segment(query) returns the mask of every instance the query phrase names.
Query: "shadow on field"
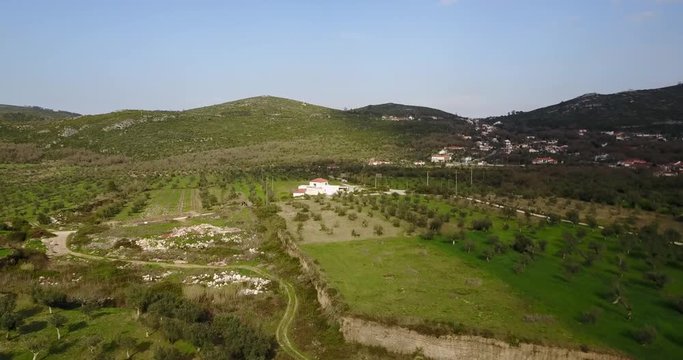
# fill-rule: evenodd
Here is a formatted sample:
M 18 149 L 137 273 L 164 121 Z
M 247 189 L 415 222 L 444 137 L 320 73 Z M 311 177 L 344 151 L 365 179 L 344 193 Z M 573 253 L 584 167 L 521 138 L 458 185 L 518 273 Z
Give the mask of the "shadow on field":
M 42 330 L 46 328 L 47 326 L 47 322 L 45 321 L 33 321 L 19 327 L 18 329 L 19 333 L 24 334 L 26 334 Z
M 670 341 L 678 345 L 679 346 L 683 346 L 683 335 L 681 334 L 676 334 L 668 332 L 664 332 L 666 333 L 663 333 L 663 336 Z
M 0 360 L 9 360 L 14 358 L 14 353 L 8 352 L 0 351 Z
M 39 306 L 31 306 L 33 307 L 26 308 L 21 310 L 17 312 L 20 317 L 20 318 L 25 319 L 33 316 L 36 315 L 42 311 L 41 307 Z
M 69 324 L 68 327 L 68 331 L 70 332 L 74 332 L 84 328 L 87 327 L 87 323 L 84 321 L 78 321 L 80 322 Z
M 150 348 L 152 344 L 150 341 L 146 341 L 139 344 L 135 347 L 135 352 L 138 353 L 144 352 L 150 349 Z
M 53 343 L 50 347 L 50 354 L 61 354 L 67 351 L 75 342 L 70 340 L 63 340 Z

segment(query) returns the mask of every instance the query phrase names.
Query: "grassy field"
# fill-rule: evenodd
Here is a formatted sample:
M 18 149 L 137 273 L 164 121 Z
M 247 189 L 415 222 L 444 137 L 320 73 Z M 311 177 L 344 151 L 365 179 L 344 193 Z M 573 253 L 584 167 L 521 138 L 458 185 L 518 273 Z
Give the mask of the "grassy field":
M 640 358 L 679 358 L 683 353 L 683 340 L 678 327 L 683 317 L 673 306 L 673 300 L 683 294 L 683 272 L 675 259 L 664 263 L 657 268 L 669 280 L 661 289 L 646 277 L 649 267 L 643 245 L 638 245 L 627 255 L 621 241 L 611 236 L 603 236 L 599 230 L 566 224 L 540 226 L 537 219 L 523 217 L 506 219 L 481 207 L 466 207 L 465 202 L 456 203 L 422 198 L 417 200 L 417 209 L 422 205 L 438 214 L 450 214 L 450 221 L 441 226 L 444 234 L 429 240 L 418 238 L 401 238 L 301 245 L 304 251 L 318 261 L 332 286 L 338 290 L 352 313 L 407 325 L 433 322 L 462 324 L 466 329 L 486 329 L 499 338 L 563 344 L 584 345 L 594 349 L 613 348 Z M 544 248 L 529 256 L 511 249 L 519 233 L 538 244 L 544 240 Z M 658 333 L 651 344 L 643 345 L 634 340 L 634 334 L 650 325 Z M 489 231 L 471 230 L 472 221 L 486 216 L 493 222 Z M 560 254 L 569 238 L 578 239 L 576 251 L 563 260 Z M 502 253 L 491 252 L 491 238 L 494 234 L 505 249 Z M 619 254 L 626 260 L 626 269 L 619 270 L 616 259 Z M 615 303 L 614 284 L 619 283 L 621 302 Z M 587 260 L 593 248 L 598 255 Z M 586 320 L 586 314 L 595 314 L 594 319 Z
M 382 240 L 363 240 L 340 243 L 306 244 L 301 247 L 320 263 L 334 288 L 338 289 L 354 313 L 366 316 L 384 318 L 401 324 L 420 325 L 424 320 L 455 324 L 461 323 L 471 328 L 491 330 L 498 337 L 506 337 L 510 334 L 538 340 L 568 343 L 574 340 L 572 334 L 561 324 L 554 322 L 528 323 L 522 317 L 526 314 L 549 314 L 543 307 L 516 294 L 510 286 L 493 275 L 446 253 L 434 242 L 426 242 L 413 238 L 395 238 Z

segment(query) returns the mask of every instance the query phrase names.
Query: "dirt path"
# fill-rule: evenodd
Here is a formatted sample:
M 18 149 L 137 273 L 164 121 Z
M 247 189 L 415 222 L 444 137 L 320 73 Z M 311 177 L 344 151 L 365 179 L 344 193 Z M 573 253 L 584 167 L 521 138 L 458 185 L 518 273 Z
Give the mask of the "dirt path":
M 184 207 L 185 189 L 183 189 L 180 194 L 179 198 L 177 214 L 182 214 L 184 211 Z
M 190 194 L 191 202 L 190 200 L 191 206 L 191 211 L 193 211 L 199 213 L 203 209 L 202 206 L 201 200 L 198 189 L 192 189 L 190 190 Z
M 525 214 L 526 212 L 525 210 L 518 208 L 504 205 L 470 197 L 457 196 L 459 197 L 456 197 L 470 201 L 473 201 L 477 203 L 494 207 L 500 209 L 506 208 L 506 207 L 514 209 L 517 213 L 521 214 Z M 546 215 L 537 213 L 529 212 L 530 216 L 548 220 L 551 218 Z M 589 224 L 582 222 L 578 222 L 577 225 L 589 227 Z M 560 219 L 561 222 L 568 223 L 572 223 L 569 219 Z M 603 229 L 603 226 L 598 225 L 597 228 L 599 229 Z
M 276 339 L 281 348 L 292 358 L 298 360 L 308 360 L 309 358 L 297 349 L 295 345 L 291 341 L 289 337 L 289 330 L 294 319 L 298 308 L 298 298 L 295 290 L 292 284 L 280 278 L 274 276 L 263 269 L 254 266 L 244 265 L 235 265 L 217 266 L 197 264 L 183 264 L 143 261 L 139 260 L 133 260 L 122 258 L 112 258 L 86 254 L 73 251 L 67 247 L 67 238 L 76 231 L 53 231 L 57 236 L 45 240 L 49 256 L 61 256 L 70 255 L 76 257 L 93 260 L 103 261 L 122 261 L 138 265 L 152 265 L 167 268 L 194 269 L 236 269 L 249 271 L 274 281 L 278 282 L 280 289 L 284 290 L 287 296 L 287 307 L 283 316 L 278 325 L 276 332 Z

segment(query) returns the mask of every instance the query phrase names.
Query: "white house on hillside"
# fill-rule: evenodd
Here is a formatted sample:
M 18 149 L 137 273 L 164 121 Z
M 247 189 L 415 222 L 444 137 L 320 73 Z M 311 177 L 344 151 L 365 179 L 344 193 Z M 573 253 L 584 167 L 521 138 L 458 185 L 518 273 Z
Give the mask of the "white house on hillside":
M 351 187 L 344 185 L 330 185 L 328 180 L 323 178 L 317 178 L 310 181 L 308 185 L 299 185 L 297 189 L 292 193 L 293 197 L 298 197 L 306 195 L 312 196 L 321 195 L 326 195 L 331 196 L 341 191 L 349 191 Z
M 451 161 L 452 157 L 450 154 L 446 153 L 444 154 L 433 154 L 431 157 L 431 162 L 434 163 L 443 163 Z

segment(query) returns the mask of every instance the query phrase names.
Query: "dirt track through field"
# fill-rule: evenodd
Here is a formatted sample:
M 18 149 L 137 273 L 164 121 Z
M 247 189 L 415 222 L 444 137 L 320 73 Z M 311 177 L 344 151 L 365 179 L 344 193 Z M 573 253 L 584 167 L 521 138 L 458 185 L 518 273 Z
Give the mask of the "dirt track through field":
M 178 214 L 182 214 L 184 211 L 184 207 L 185 189 L 183 189 L 180 194 L 178 204 L 178 208 L 177 212 Z
M 244 265 L 235 265 L 217 266 L 197 264 L 190 264 L 186 263 L 182 264 L 155 262 L 106 257 L 92 255 L 76 252 L 68 248 L 67 243 L 68 237 L 76 231 L 54 231 L 55 237 L 47 239 L 48 256 L 65 256 L 69 255 L 85 259 L 103 261 L 122 261 L 137 265 L 152 265 L 167 268 L 194 269 L 236 269 L 249 271 L 268 279 L 278 282 L 280 289 L 284 290 L 287 296 L 287 307 L 283 316 L 278 325 L 276 332 L 276 339 L 282 350 L 295 360 L 308 360 L 309 358 L 296 348 L 296 345 L 289 339 L 289 330 L 295 318 L 298 307 L 298 298 L 294 286 L 290 283 L 269 273 L 263 269 L 254 266 Z

